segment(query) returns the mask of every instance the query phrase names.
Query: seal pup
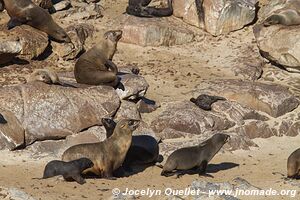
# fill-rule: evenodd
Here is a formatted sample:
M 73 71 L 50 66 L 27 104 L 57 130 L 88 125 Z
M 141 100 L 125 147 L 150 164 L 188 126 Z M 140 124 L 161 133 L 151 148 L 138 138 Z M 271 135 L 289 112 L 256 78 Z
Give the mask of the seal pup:
M 194 171 L 200 175 L 205 173 L 208 163 L 222 147 L 228 140 L 231 136 L 224 134 L 216 134 L 207 140 L 196 146 L 182 148 L 174 151 L 168 158 L 162 170 L 161 175 L 166 177 L 171 176 L 175 174 L 179 177 L 189 170 L 195 169 Z M 182 170 L 180 171 L 172 172 L 175 170 Z
M 111 61 L 116 51 L 118 42 L 122 36 L 122 30 L 113 30 L 105 33 L 102 38 L 100 42 L 89 50 L 80 56 L 77 62 L 76 61 L 74 72 L 75 78 L 78 83 L 92 85 L 106 85 L 114 87 L 119 83 L 118 76 L 117 78 L 118 69 L 116 65 Z
M 22 24 L 26 24 L 46 33 L 53 39 L 60 42 L 66 42 L 70 44 L 71 40 L 65 31 L 56 23 L 48 12 L 44 9 L 40 7 L 35 4 L 30 0 L 3 0 L 5 8 L 7 12 L 11 19 L 8 23 L 8 28 L 10 29 L 14 27 Z
M 300 25 L 300 14 L 297 10 L 289 9 L 285 9 L 287 10 L 283 10 L 278 13 L 276 13 L 268 17 L 263 23 L 264 26 L 269 26 L 277 24 L 287 25 L 286 26 Z
M 204 110 L 208 111 L 212 109 L 211 106 L 214 103 L 220 100 L 226 100 L 225 98 L 218 96 L 212 96 L 204 94 L 199 95 L 195 100 L 195 98 L 191 98 L 190 101 L 194 103 L 200 108 Z
M 126 13 L 130 15 L 133 15 L 139 17 L 149 17 L 147 18 L 156 17 L 165 17 L 170 16 L 174 13 L 173 12 L 172 0 L 168 0 L 168 7 L 166 8 L 159 8 L 148 6 L 151 2 L 151 0 L 129 0 L 129 3 L 126 9 Z
M 287 177 L 289 178 L 296 179 L 300 179 L 300 148 L 296 150 L 288 157 L 287 166 Z
M 139 123 L 137 120 L 123 119 L 117 123 L 112 135 L 104 141 L 95 143 L 88 143 L 76 145 L 71 147 L 64 152 L 62 156 L 62 160 L 67 161 L 77 159 L 81 157 L 86 157 L 90 159 L 94 163 L 93 167 L 86 170 L 83 173 L 91 172 L 103 178 L 113 179 L 113 172 L 120 167 L 123 163 L 128 150 L 131 144 L 132 138 L 132 133 L 137 127 Z
M 42 179 L 46 179 L 52 177 L 60 175 L 62 175 L 64 179 L 68 181 L 70 180 L 74 180 L 78 183 L 80 184 L 84 184 L 86 182 L 81 175 L 82 171 L 86 170 L 84 169 L 90 168 L 94 166 L 93 162 L 90 159 L 86 158 L 82 158 L 68 162 L 61 161 L 57 160 L 50 161 L 45 167 Z
M 154 164 L 158 162 L 162 162 L 163 161 L 163 157 L 159 153 L 159 144 L 161 141 L 157 142 L 156 139 L 151 136 L 147 135 L 134 135 L 136 136 L 132 136 L 132 142 L 130 147 L 126 155 L 126 157 L 122 166 L 126 168 L 124 169 L 130 170 L 130 166 L 135 165 Z M 103 118 L 102 120 L 102 124 L 103 124 L 106 130 L 106 134 L 107 138 L 109 138 L 114 130 L 116 125 L 116 124 L 112 119 L 108 118 Z
M 27 82 L 32 82 L 36 81 L 43 82 L 47 84 L 52 84 L 64 86 L 69 87 L 75 87 L 75 86 L 65 83 L 61 82 L 56 72 L 50 69 L 37 69 L 27 78 Z

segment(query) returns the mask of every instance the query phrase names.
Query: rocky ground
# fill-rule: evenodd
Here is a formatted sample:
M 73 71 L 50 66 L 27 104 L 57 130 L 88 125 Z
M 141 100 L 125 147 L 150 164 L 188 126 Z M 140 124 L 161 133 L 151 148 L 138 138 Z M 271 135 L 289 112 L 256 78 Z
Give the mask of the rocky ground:
M 299 197 L 299 181 L 288 181 L 280 174 L 286 174 L 286 161 L 291 152 L 299 148 L 300 136 L 300 108 L 298 101 L 300 97 L 300 74 L 289 72 L 271 63 L 260 55 L 253 29 L 254 24 L 233 32 L 215 37 L 205 31 L 189 25 L 174 17 L 166 19 L 136 19 L 123 14 L 128 0 L 101 0 L 94 9 L 95 4 L 74 3 L 78 8 L 77 12 L 66 10 L 57 12 L 52 15 L 63 27 L 80 23 L 86 23 L 85 30 L 88 36 L 84 46 L 86 50 L 96 43 L 106 30 L 125 29 L 124 37 L 118 46 L 118 50 L 113 59 L 119 68 L 140 67 L 140 76 L 145 78 L 149 86 L 146 97 L 159 103 L 162 106 L 152 113 L 142 113 L 141 117 L 147 126 L 153 128 L 155 137 L 162 138 L 161 151 L 165 156 L 180 146 L 188 146 L 206 138 L 213 132 L 223 131 L 231 135 L 233 140 L 224 146 L 224 150 L 213 159 L 208 169 L 213 178 L 187 175 L 179 179 L 161 177 L 159 167 L 151 167 L 135 175 L 113 181 L 100 179 L 87 179 L 87 184 L 82 185 L 66 182 L 59 178 L 44 180 L 32 179 L 42 176 L 43 168 L 48 161 L 60 158 L 61 151 L 73 142 L 71 134 L 83 129 L 84 123 L 78 125 L 77 121 L 67 127 L 62 127 L 64 137 L 68 136 L 66 141 L 58 137 L 57 132 L 46 135 L 37 134 L 40 130 L 35 128 L 41 119 L 53 111 L 48 109 L 40 112 L 33 119 L 26 117 L 32 112 L 38 112 L 33 109 L 23 113 L 22 108 L 13 109 L 20 121 L 20 132 L 25 123 L 28 132 L 6 147 L 13 148 L 19 145 L 30 145 L 24 150 L 1 150 L 0 177 L 0 197 L 18 199 L 14 191 L 9 194 L 5 188 L 16 188 L 37 199 L 107 199 L 112 197 L 112 188 L 118 188 L 123 191 L 127 188 L 134 189 L 158 189 L 163 190 L 168 187 L 176 189 L 183 189 L 191 186 L 193 181 L 222 182 L 229 182 L 238 177 L 243 178 L 253 185 L 262 189 L 272 188 L 277 190 L 288 189 L 296 190 Z M 64 78 L 73 70 L 75 59 L 62 59 L 62 55 L 68 50 L 68 46 L 53 45 L 53 53 L 49 55 L 46 53 L 36 59 L 30 60 L 32 51 L 15 59 L 9 64 L 3 64 L 0 75 L 2 110 L 4 106 L 14 107 L 14 103 L 8 104 L 2 101 L 17 102 L 18 96 L 7 95 L 6 87 L 21 87 L 19 90 L 31 93 L 35 88 L 17 85 L 26 82 L 25 78 L 33 69 L 47 66 L 60 72 L 60 76 Z M 214 103 L 212 112 L 201 111 L 188 101 L 202 93 L 216 94 L 226 97 L 228 101 Z M 165 36 L 164 41 L 157 44 L 155 38 L 151 40 L 141 39 L 139 45 L 129 44 L 136 40 L 135 35 L 158 25 L 162 27 L 158 31 L 169 31 L 176 39 Z M 43 34 L 37 32 L 40 43 L 29 47 L 37 49 L 36 53 L 47 47 Z M 103 136 L 97 127 L 83 139 L 90 140 Z M 97 107 L 97 102 L 115 99 L 113 91 L 108 90 L 106 96 L 91 105 Z M 6 13 L 2 11 L 0 18 L 2 29 L 9 18 Z M 57 89 L 50 89 L 46 86 L 40 86 L 39 93 L 53 91 L 56 95 Z M 29 95 L 25 98 L 27 104 L 36 104 L 37 100 Z M 262 199 L 291 199 L 286 196 L 262 197 Z M 118 105 L 117 101 L 110 104 L 108 113 L 113 111 Z M 32 143 L 36 140 L 44 140 L 50 136 L 58 140 Z M 238 199 L 257 199 L 257 197 L 248 197 L 242 196 Z M 260 7 L 269 1 L 259 1 Z M 136 199 L 148 199 L 137 194 Z M 179 199 L 193 199 L 181 195 Z M 170 26 L 170 30 L 164 30 L 165 26 Z M 69 114 L 71 108 L 64 107 Z M 84 141 L 78 136 L 79 143 Z M 77 95 L 71 91 L 68 95 Z M 133 31 L 131 36 L 126 31 Z M 134 30 L 136 24 L 139 29 Z

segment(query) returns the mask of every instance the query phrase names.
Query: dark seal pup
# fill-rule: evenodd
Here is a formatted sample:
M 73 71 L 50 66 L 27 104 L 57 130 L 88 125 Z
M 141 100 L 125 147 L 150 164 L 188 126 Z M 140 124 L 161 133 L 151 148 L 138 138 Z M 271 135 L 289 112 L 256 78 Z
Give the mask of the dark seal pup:
M 80 56 L 78 60 L 75 65 L 74 74 L 77 82 L 82 84 L 95 85 L 106 85 L 115 87 L 119 82 L 117 75 L 118 69 L 116 65 L 111 61 L 116 51 L 118 42 L 122 36 L 122 31 L 118 30 L 114 31 L 109 31 L 104 34 L 100 42 L 95 46 Z
M 287 174 L 288 178 L 299 179 L 300 179 L 300 148 L 296 150 L 288 157 L 287 166 Z
M 208 163 L 222 147 L 228 140 L 230 136 L 225 134 L 214 134 L 211 138 L 196 146 L 183 148 L 177 150 L 172 153 L 168 158 L 165 164 L 161 173 L 162 176 L 171 176 L 175 174 L 179 177 L 181 175 L 185 174 L 185 171 L 189 170 L 194 169 L 199 175 L 205 173 Z M 178 172 L 172 172 L 175 170 L 183 170 Z
M 168 7 L 166 8 L 157 8 L 149 6 L 148 6 L 151 2 L 151 0 L 129 0 L 129 3 L 126 9 L 126 13 L 130 15 L 133 15 L 139 17 L 149 17 L 147 18 L 156 17 L 165 17 L 170 16 L 174 13 L 173 12 L 172 0 L 168 0 Z
M 46 33 L 52 38 L 57 41 L 64 42 L 71 42 L 70 38 L 64 30 L 64 29 L 59 26 L 53 19 L 49 13 L 44 9 L 36 5 L 30 0 L 3 0 L 5 8 L 7 12 L 11 19 L 8 24 L 8 28 L 12 28 L 18 25 L 25 24 L 29 25 Z
M 61 175 L 62 175 L 64 179 L 68 181 L 70 180 L 74 180 L 78 183 L 83 185 L 86 181 L 82 178 L 81 173 L 83 171 L 88 168 L 90 168 L 94 166 L 93 162 L 89 159 L 85 158 L 82 158 L 68 162 L 61 161 L 57 160 L 50 161 L 45 167 L 43 177 L 43 179 L 45 179 L 56 176 Z
M 263 23 L 264 26 L 269 26 L 277 24 L 281 24 L 287 26 L 292 26 L 299 25 L 300 23 L 300 12 L 296 10 L 291 9 L 287 9 L 277 13 L 276 13 L 268 17 Z
M 67 161 L 77 159 L 81 157 L 86 157 L 93 161 L 94 165 L 93 167 L 86 170 L 83 173 L 91 172 L 103 178 L 112 179 L 113 177 L 113 172 L 120 167 L 123 163 L 128 150 L 131 144 L 132 138 L 132 133 L 138 126 L 139 122 L 135 120 L 124 119 L 118 122 L 111 136 L 102 142 L 81 144 L 73 146 L 68 149 L 64 152 L 62 156 L 62 160 Z
M 126 155 L 126 157 L 122 166 L 128 169 L 133 165 L 155 164 L 155 163 L 164 161 L 163 160 L 163 156 L 159 155 L 159 142 L 155 141 L 157 140 L 151 136 L 147 135 L 134 135 L 136 136 L 132 136 L 132 142 L 130 147 Z M 103 124 L 106 130 L 106 134 L 107 138 L 109 138 L 113 132 L 115 128 L 116 124 L 112 119 L 107 118 L 103 118 L 102 120 L 102 124 Z
M 195 100 L 195 98 L 191 98 L 190 101 L 194 103 L 200 108 L 207 111 L 211 110 L 211 105 L 216 102 L 220 100 L 226 100 L 225 98 L 217 96 L 212 96 L 204 94 L 199 95 Z

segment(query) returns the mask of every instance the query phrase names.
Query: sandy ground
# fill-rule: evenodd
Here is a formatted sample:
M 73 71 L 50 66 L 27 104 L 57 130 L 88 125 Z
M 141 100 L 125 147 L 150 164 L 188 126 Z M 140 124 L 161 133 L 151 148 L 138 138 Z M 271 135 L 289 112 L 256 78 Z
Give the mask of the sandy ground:
M 215 178 L 203 177 L 196 175 L 187 175 L 178 179 L 171 177 L 167 178 L 160 176 L 161 169 L 157 167 L 151 167 L 142 172 L 127 178 L 120 178 L 116 180 L 88 179 L 86 184 L 82 185 L 72 182 L 66 182 L 59 178 L 53 178 L 46 180 L 32 179 L 42 176 L 43 170 L 47 161 L 58 158 L 45 157 L 41 158 L 34 158 L 24 151 L 9 152 L 5 151 L 0 151 L 0 186 L 9 187 L 16 187 L 23 190 L 37 199 L 47 200 L 64 199 L 89 199 L 93 200 L 112 198 L 112 188 L 118 188 L 124 192 L 126 188 L 133 189 L 156 189 L 163 190 L 167 188 L 180 189 L 185 189 L 195 180 L 205 180 L 213 182 L 226 182 L 238 177 L 244 178 L 252 184 L 263 189 L 273 188 L 277 190 L 288 189 L 297 189 L 298 195 L 293 199 L 300 199 L 299 188 L 284 182 L 280 173 L 286 174 L 286 161 L 291 152 L 298 148 L 300 143 L 300 136 L 296 137 L 274 137 L 266 139 L 254 139 L 259 146 L 248 151 L 238 151 L 219 154 L 212 160 L 210 164 L 234 163 L 239 166 L 227 169 L 210 166 L 208 169 Z M 142 75 L 146 78 L 150 85 L 147 97 L 163 104 L 170 101 L 186 99 L 187 93 L 194 89 L 195 85 L 208 80 L 223 78 L 234 78 L 232 73 L 227 73 L 231 63 L 227 60 L 232 60 L 241 47 L 251 45 L 254 40 L 251 27 L 227 35 L 215 38 L 209 36 L 200 42 L 186 45 L 171 47 L 142 47 L 121 43 L 114 58 L 115 62 L 120 66 L 134 65 L 140 67 Z M 126 0 L 114 1 L 114 8 L 105 0 L 104 5 L 104 18 L 96 25 L 100 30 L 108 26 L 112 20 L 120 16 L 126 5 Z M 162 110 L 158 109 L 155 113 L 142 116 L 148 123 Z M 292 199 L 289 197 L 268 197 L 268 199 Z M 291 74 L 289 77 L 300 78 L 299 74 Z M 153 199 L 163 199 L 159 195 Z M 149 199 L 146 197 L 138 197 L 138 199 Z M 243 196 L 239 199 L 251 199 Z M 273 176 L 272 172 L 279 172 Z

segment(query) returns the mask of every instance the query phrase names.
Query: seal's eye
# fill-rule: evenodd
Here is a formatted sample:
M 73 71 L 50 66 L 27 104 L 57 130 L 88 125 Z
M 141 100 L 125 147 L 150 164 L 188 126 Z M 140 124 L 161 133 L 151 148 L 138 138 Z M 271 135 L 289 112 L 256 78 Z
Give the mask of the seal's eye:
M 128 124 L 129 126 L 133 126 L 134 125 L 134 121 L 133 120 L 129 120 Z

